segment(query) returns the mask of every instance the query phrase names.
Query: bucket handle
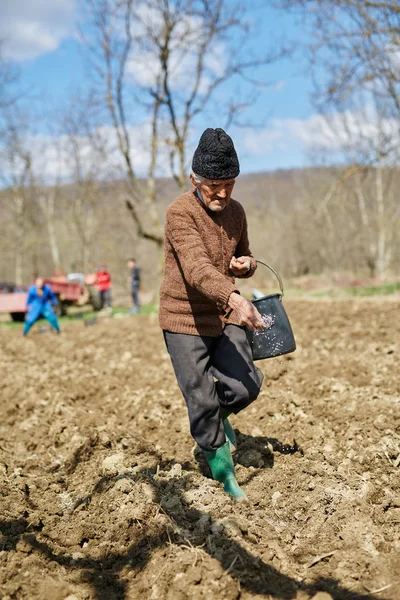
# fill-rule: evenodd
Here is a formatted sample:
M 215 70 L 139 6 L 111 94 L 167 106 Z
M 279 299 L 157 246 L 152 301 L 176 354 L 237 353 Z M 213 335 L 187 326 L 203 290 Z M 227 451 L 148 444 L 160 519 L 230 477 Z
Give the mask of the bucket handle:
M 281 293 L 281 297 L 283 298 L 284 294 L 283 282 L 279 274 L 273 267 L 266 263 L 260 260 L 256 259 L 256 262 L 265 266 L 275 275 L 279 283 L 279 285 Z

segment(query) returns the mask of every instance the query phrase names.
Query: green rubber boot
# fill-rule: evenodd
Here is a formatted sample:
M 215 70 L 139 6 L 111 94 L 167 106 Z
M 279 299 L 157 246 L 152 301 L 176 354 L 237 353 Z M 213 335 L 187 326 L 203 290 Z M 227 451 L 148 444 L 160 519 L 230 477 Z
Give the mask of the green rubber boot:
M 235 476 L 233 460 L 230 451 L 229 442 L 227 442 L 217 450 L 204 452 L 212 473 L 213 479 L 224 484 L 224 490 L 231 495 L 236 502 L 240 502 L 247 499 L 247 497 L 243 490 L 239 486 Z
M 237 449 L 237 445 L 236 438 L 234 431 L 228 419 L 228 418 L 231 413 L 225 409 L 221 407 L 220 413 L 223 424 L 226 437 L 228 441 L 231 454 L 235 453 Z

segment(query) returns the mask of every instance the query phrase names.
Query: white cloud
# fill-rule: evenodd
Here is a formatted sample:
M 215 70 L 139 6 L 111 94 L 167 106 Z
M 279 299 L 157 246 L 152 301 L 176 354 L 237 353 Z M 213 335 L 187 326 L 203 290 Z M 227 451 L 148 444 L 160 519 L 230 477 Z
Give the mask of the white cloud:
M 32 170 L 38 183 L 49 184 L 73 181 L 76 171 L 75 153 L 78 148 L 80 178 L 90 176 L 99 180 L 104 180 L 125 176 L 125 166 L 118 148 L 118 144 L 114 129 L 110 126 L 101 126 L 92 133 L 91 138 L 83 135 L 75 138 L 75 145 L 74 150 L 67 135 L 55 136 L 45 134 L 27 135 L 22 138 L 22 148 L 29 152 L 32 162 Z M 131 159 L 136 175 L 141 177 L 146 176 L 150 161 L 151 125 L 149 121 L 128 128 L 131 144 Z M 13 166 L 8 159 L 7 148 L 0 150 L 0 171 L 4 176 L 3 185 L 11 185 L 13 175 L 17 180 L 23 173 L 25 164 L 18 156 Z M 169 165 L 168 147 L 161 145 L 158 160 L 157 176 L 170 176 Z
M 277 156 L 281 156 L 282 166 L 291 167 L 290 159 L 284 159 L 294 153 L 305 158 L 309 155 L 320 159 L 324 154 L 333 161 L 350 158 L 353 151 L 355 158 L 363 153 L 373 155 L 381 140 L 386 137 L 396 146 L 400 148 L 399 122 L 388 119 L 379 121 L 371 109 L 366 109 L 362 112 L 335 113 L 329 123 L 321 115 L 314 115 L 307 119 L 274 119 L 264 130 L 240 129 L 234 137 L 240 157 L 248 162 L 257 163 L 258 157 L 266 157 L 265 164 Z M 26 136 L 24 140 L 24 147 L 30 150 L 33 162 L 33 169 L 38 179 L 44 183 L 50 183 L 60 180 L 65 182 L 74 179 L 74 153 L 66 136 L 56 137 L 42 134 Z M 109 126 L 101 126 L 93 133 L 90 139 L 84 136 L 78 137 L 77 142 L 81 159 L 80 166 L 82 177 L 90 173 L 101 179 L 124 176 L 125 168 L 117 144 L 117 140 L 113 128 Z M 150 120 L 129 128 L 131 143 L 131 158 L 136 174 L 141 177 L 146 175 L 150 159 L 151 127 Z M 158 160 L 157 176 L 170 176 L 169 165 L 168 147 L 161 142 Z M 10 176 L 10 166 L 0 151 L 0 171 Z M 191 151 L 196 146 L 200 132 L 193 129 L 191 134 Z M 168 128 L 165 123 L 159 139 L 164 141 L 168 136 Z M 97 143 L 93 147 L 93 138 Z M 191 158 L 190 150 L 187 158 Z M 391 159 L 398 157 L 392 155 Z
M 197 57 L 192 51 L 182 52 L 182 49 L 177 49 L 171 53 L 169 73 L 169 83 L 171 88 L 177 90 L 191 92 L 195 81 L 197 62 Z M 128 64 L 127 71 L 138 84 L 146 88 L 154 88 L 158 79 L 162 75 L 160 63 L 158 57 L 151 51 L 145 51 L 136 54 Z M 214 78 L 221 74 L 223 70 L 223 62 L 219 60 L 216 53 L 208 55 L 205 62 L 206 68 L 202 76 L 199 87 L 199 95 L 204 94 L 208 89 Z
M 4 41 L 3 52 L 5 57 L 17 61 L 32 60 L 45 53 L 55 50 L 63 39 L 73 34 L 75 26 L 76 0 L 0 0 L 0 40 Z
M 287 84 L 284 80 L 279 80 L 275 82 L 274 87 L 275 91 L 277 91 L 278 92 L 284 90 Z
M 400 72 L 400 45 L 397 41 L 397 43 L 393 43 L 389 46 L 386 49 L 386 54 L 389 60 L 389 64 L 391 65 L 394 70 L 396 76 L 397 75 L 398 76 Z
M 372 157 L 380 153 L 384 154 L 389 149 L 399 145 L 400 139 L 400 122 L 394 119 L 386 118 L 380 118 L 370 107 L 366 107 L 361 111 L 348 111 L 332 114 L 328 119 L 320 115 L 314 115 L 306 119 L 272 119 L 267 127 L 260 130 L 246 130 L 243 139 L 243 149 L 249 153 L 257 155 L 271 155 L 277 151 L 291 150 L 295 147 L 299 147 L 305 154 L 314 155 L 321 151 L 334 160 L 339 158 L 356 160 L 362 157 Z

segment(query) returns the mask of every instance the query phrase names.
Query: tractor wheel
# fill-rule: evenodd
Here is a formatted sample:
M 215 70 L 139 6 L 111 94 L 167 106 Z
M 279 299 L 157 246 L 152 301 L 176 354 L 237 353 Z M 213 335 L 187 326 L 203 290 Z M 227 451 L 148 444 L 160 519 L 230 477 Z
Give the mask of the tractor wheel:
M 54 307 L 54 311 L 58 318 L 66 315 L 67 313 L 67 304 L 64 302 L 58 297 L 58 304 Z
M 23 312 L 11 312 L 10 315 L 13 322 L 23 322 L 25 319 L 25 313 Z
M 88 287 L 89 295 L 89 301 L 93 307 L 94 310 L 97 311 L 101 309 L 101 299 L 99 290 L 94 286 L 90 285 L 86 287 Z

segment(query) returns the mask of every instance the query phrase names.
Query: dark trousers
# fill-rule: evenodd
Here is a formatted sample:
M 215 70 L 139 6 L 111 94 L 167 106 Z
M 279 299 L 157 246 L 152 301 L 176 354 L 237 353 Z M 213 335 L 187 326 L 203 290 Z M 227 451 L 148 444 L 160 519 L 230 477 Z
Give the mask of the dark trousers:
M 134 308 L 138 311 L 140 310 L 139 291 L 139 285 L 133 285 L 132 288 L 132 298 L 134 306 Z
M 100 306 L 103 310 L 105 302 L 107 305 L 107 307 L 111 308 L 111 289 L 106 289 L 108 290 L 101 290 L 100 293 Z
M 178 383 L 187 404 L 191 434 L 201 448 L 206 451 L 215 450 L 226 442 L 224 430 L 220 415 L 220 407 L 236 414 L 257 398 L 262 384 L 263 374 L 254 364 L 244 328 L 234 325 L 227 325 L 219 337 L 188 335 L 164 331 L 164 337 Z

